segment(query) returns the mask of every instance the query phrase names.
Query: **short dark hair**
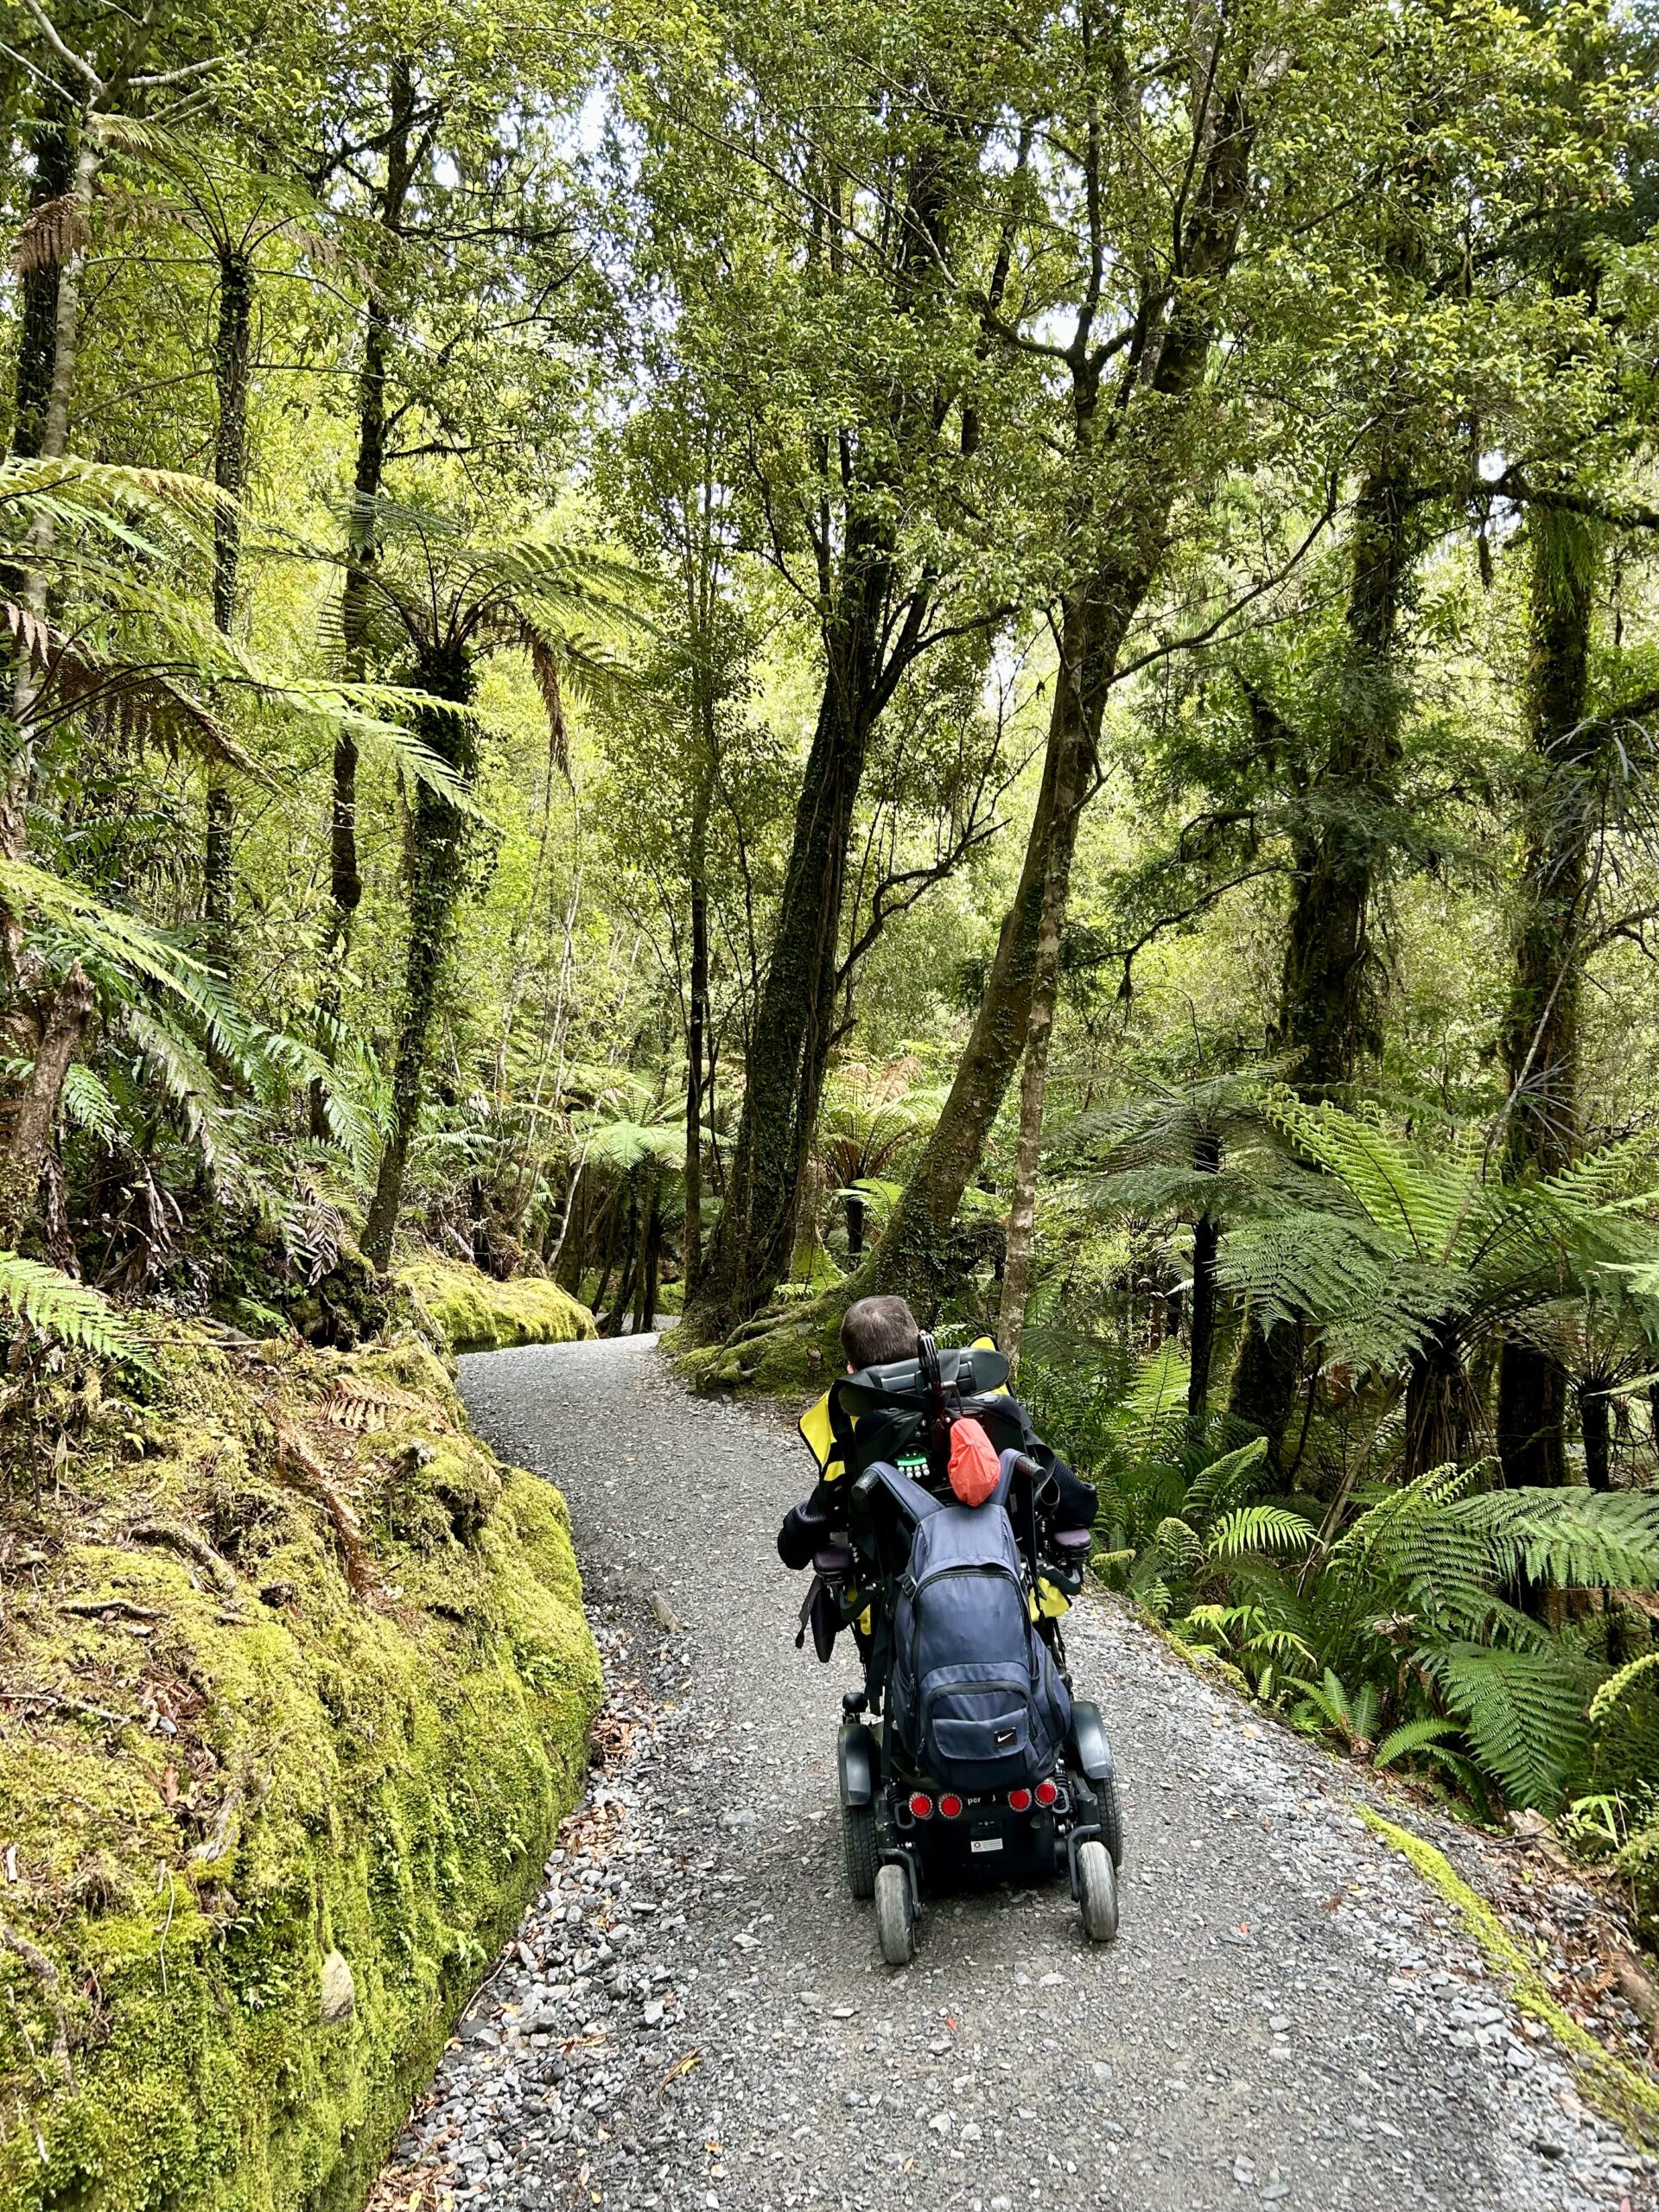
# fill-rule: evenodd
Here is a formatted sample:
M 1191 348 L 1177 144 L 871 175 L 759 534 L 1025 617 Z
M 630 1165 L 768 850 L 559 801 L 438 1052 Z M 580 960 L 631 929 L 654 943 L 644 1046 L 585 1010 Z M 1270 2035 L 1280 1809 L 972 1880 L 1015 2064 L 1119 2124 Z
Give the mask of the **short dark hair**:
M 918 1323 L 906 1300 L 899 1295 L 884 1294 L 860 1299 L 849 1308 L 841 1325 L 840 1339 L 846 1359 L 856 1369 L 905 1359 L 915 1356 L 919 1332 Z

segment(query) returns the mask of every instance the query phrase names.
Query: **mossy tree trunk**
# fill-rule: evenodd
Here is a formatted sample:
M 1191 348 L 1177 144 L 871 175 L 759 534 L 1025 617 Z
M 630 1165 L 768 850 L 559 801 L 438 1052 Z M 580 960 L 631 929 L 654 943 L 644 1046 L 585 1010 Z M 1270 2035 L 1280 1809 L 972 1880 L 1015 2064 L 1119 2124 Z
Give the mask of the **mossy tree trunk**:
M 1281 1035 L 1294 1059 L 1292 1079 L 1306 1096 L 1318 1098 L 1351 1084 L 1360 1063 L 1375 1050 L 1376 1028 L 1370 980 L 1370 922 L 1383 847 L 1377 823 L 1390 805 L 1400 751 L 1401 688 L 1397 668 L 1400 617 L 1411 565 L 1408 491 L 1399 461 L 1387 450 L 1375 459 L 1356 500 L 1346 627 L 1346 696 L 1341 728 L 1314 781 L 1304 827 L 1296 836 L 1294 885 L 1281 984 Z
M 696 1334 L 716 1338 L 757 1311 L 786 1275 L 792 1256 L 799 1183 L 816 1125 L 834 1023 L 834 996 L 849 841 L 869 736 L 884 700 L 881 630 L 892 581 L 892 556 L 883 534 L 859 528 L 861 550 L 849 556 L 845 612 L 829 633 L 827 678 L 802 786 L 770 957 L 749 1040 L 744 1101 L 730 1165 L 726 1198 L 688 1324 Z
M 33 459 L 41 454 L 54 378 L 60 264 L 55 251 L 24 251 L 34 223 L 51 224 L 54 207 L 69 193 L 75 172 L 71 111 L 60 95 L 48 94 L 43 118 L 34 131 L 35 165 L 29 184 L 29 213 L 16 257 L 22 305 L 14 380 L 14 414 L 10 450 L 16 458 Z M 0 761 L 0 847 L 9 857 L 22 857 L 28 769 L 16 732 L 7 732 L 10 745 L 19 745 L 16 762 L 9 748 Z M 10 629 L 0 626 L 0 694 L 9 708 L 21 698 L 28 673 Z M 17 917 L 0 907 L 0 945 L 8 982 L 15 985 L 22 938 Z M 9 563 L 0 579 L 0 592 L 8 599 L 21 600 L 28 582 L 22 571 Z
M 21 311 L 15 375 L 15 408 L 10 450 L 16 457 L 31 458 L 40 454 L 54 371 L 58 295 L 58 260 L 56 255 L 21 254 Z M 29 213 L 34 219 L 69 193 L 74 168 L 70 112 L 60 95 L 47 94 L 42 118 L 33 131 L 35 163 L 29 187 Z
M 50 374 L 37 405 L 38 436 L 35 456 L 55 461 L 67 454 L 82 324 L 82 289 L 86 270 L 92 201 L 101 164 L 103 141 L 87 124 L 89 110 L 84 111 L 61 207 L 53 220 L 66 247 L 55 262 L 51 302 Z M 41 683 L 29 660 L 14 656 L 11 671 L 12 741 L 0 771 L 0 857 L 15 860 L 25 858 L 29 844 L 28 817 L 34 779 L 34 747 L 30 730 Z M 38 620 L 48 612 L 48 578 L 42 556 L 51 550 L 55 525 L 44 510 L 29 531 L 29 561 L 20 581 L 22 604 Z M 15 986 L 23 967 L 23 918 L 0 901 L 0 973 Z M 46 350 L 41 338 L 37 369 L 43 368 Z
M 392 1072 L 392 1125 L 382 1156 L 364 1237 L 364 1255 L 383 1273 L 388 1268 L 401 1208 L 408 1154 L 423 1105 L 426 1052 L 453 917 L 465 874 L 467 817 L 448 799 L 423 781 L 416 786 L 413 823 L 413 878 L 403 1007 Z M 421 740 L 466 783 L 470 783 L 476 767 L 474 729 L 469 717 L 435 707 L 420 718 Z M 474 674 L 465 650 L 438 648 L 423 656 L 414 675 L 416 687 L 453 706 L 466 706 L 474 694 Z
M 1510 995 L 1501 1042 L 1509 1088 L 1505 1159 L 1511 1173 L 1553 1174 L 1573 1159 L 1580 1137 L 1578 1082 L 1580 1009 L 1602 739 L 1585 717 L 1598 550 L 1592 526 L 1581 516 L 1540 505 L 1530 512 L 1529 635 L 1525 701 L 1534 784 L 1527 810 Z M 1510 1336 L 1501 1345 L 1496 1426 L 1500 1459 L 1508 1483 L 1557 1485 L 1565 1480 L 1568 1382 L 1559 1360 L 1542 1348 Z
M 1065 817 L 1053 817 L 1047 846 L 1027 1007 L 1014 1191 L 1007 1219 L 999 1307 L 998 1332 L 1001 1348 L 1017 1370 L 1027 1298 L 1049 1052 L 1059 983 L 1060 952 L 1077 823 L 1086 791 L 1080 779 L 1056 797 Z M 1093 773 L 1094 742 L 1085 728 L 1082 741 L 1071 747 L 1077 778 Z M 1073 671 L 1067 689 L 1082 703 L 1082 672 Z
M 252 265 L 246 252 L 227 243 L 219 250 L 219 296 L 213 353 L 217 416 L 213 483 L 223 497 L 214 509 L 212 600 L 214 625 L 227 638 L 234 627 L 241 539 L 240 503 L 245 491 L 247 455 L 247 409 L 251 378 L 255 285 Z M 231 962 L 234 805 L 222 773 L 210 770 L 207 789 L 202 912 L 211 955 L 224 967 Z
M 38 1052 L 12 1111 L 10 1141 L 0 1164 L 0 1251 L 15 1250 L 35 1211 L 41 1173 L 52 1140 L 58 1105 L 68 1068 L 91 1021 L 95 1004 L 92 985 L 77 962 L 45 1009 Z
M 388 379 L 394 339 L 394 265 L 414 180 L 417 109 L 412 64 L 401 56 L 391 64 L 384 179 L 377 215 L 382 250 L 368 285 L 363 358 L 358 382 L 358 437 L 340 620 L 346 675 L 360 681 L 367 668 L 365 630 L 369 601 L 368 572 L 375 558 L 375 509 L 384 482 L 388 439 Z M 321 949 L 318 1006 L 321 1050 L 329 1054 L 341 1007 L 340 978 L 363 890 L 356 839 L 358 752 L 355 738 L 342 728 L 334 739 L 329 829 L 330 893 Z M 319 1140 L 327 1135 L 322 1088 L 314 1084 L 310 1103 L 311 1134 Z
M 1400 749 L 1401 688 L 1397 663 L 1400 620 L 1411 569 L 1410 497 L 1401 462 L 1386 447 L 1373 458 L 1355 503 L 1345 639 L 1345 710 L 1341 726 L 1309 792 L 1304 827 L 1295 835 L 1293 889 L 1281 980 L 1280 1034 L 1294 1058 L 1292 1079 L 1304 1096 L 1316 1100 L 1347 1085 L 1376 1041 L 1369 973 L 1370 919 L 1385 846 L 1377 824 L 1390 805 Z M 1282 1474 L 1284 1440 L 1300 1379 L 1305 1332 L 1300 1324 L 1282 1320 L 1265 1337 L 1245 1315 L 1229 1389 L 1228 1414 L 1268 1437 L 1269 1467 Z M 1264 701 L 1251 699 L 1257 721 L 1278 724 Z

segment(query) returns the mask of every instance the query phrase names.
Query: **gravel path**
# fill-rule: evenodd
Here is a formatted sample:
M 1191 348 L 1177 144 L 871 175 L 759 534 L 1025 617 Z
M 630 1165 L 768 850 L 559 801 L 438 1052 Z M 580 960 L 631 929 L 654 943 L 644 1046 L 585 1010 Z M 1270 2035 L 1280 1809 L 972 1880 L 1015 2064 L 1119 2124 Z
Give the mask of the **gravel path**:
M 772 1550 L 780 1513 L 810 1485 L 804 1447 L 772 1415 L 688 1397 L 645 1339 L 499 1352 L 461 1363 L 474 1424 L 500 1454 L 557 1480 L 567 1494 L 612 1691 L 593 1795 L 549 1863 L 548 1886 L 469 2015 L 399 2147 L 387 2194 L 404 2204 L 441 2183 L 462 2207 L 789 2208 L 1108 2206 L 1131 2212 L 1250 2206 L 1602 2212 L 1646 2201 L 1652 2167 L 1580 2103 L 1553 2049 L 1529 2037 L 1438 1898 L 1358 1824 L 1351 1770 L 1251 1716 L 1103 1599 L 1085 1599 L 1068 1625 L 1075 1678 L 1103 1707 L 1115 1745 L 1127 1827 L 1121 1938 L 1109 1949 L 1089 1946 L 1064 1886 L 933 1904 L 915 1965 L 895 1975 L 878 1962 L 871 1911 L 845 1894 L 834 1803 L 834 1739 L 851 1656 L 825 1669 L 792 1647 L 801 1589 Z

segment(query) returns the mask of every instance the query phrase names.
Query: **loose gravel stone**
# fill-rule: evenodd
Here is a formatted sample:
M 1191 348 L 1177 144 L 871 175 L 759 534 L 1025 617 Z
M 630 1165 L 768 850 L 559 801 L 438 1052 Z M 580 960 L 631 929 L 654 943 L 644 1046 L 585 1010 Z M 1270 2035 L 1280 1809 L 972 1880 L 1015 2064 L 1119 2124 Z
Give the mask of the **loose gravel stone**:
M 1443 1904 L 1358 1822 L 1355 1771 L 1252 1716 L 1097 1595 L 1066 1622 L 1074 1678 L 1104 1711 L 1118 1763 L 1128 1841 L 1120 1938 L 1107 1949 L 1089 1945 L 1064 1885 L 929 1900 L 917 1960 L 897 1974 L 880 1964 L 870 1911 L 846 1896 L 834 1794 L 840 1694 L 858 1679 L 848 1647 L 825 1669 L 793 1647 L 801 1588 L 776 1560 L 777 1522 L 811 1480 L 804 1447 L 772 1413 L 690 1398 L 645 1338 L 488 1354 L 461 1362 L 461 1385 L 476 1427 L 500 1454 L 557 1481 L 567 1497 L 609 1691 L 592 1789 L 547 1862 L 546 1885 L 476 1999 L 398 2148 L 401 2202 L 422 2178 L 447 2182 L 457 2207 L 614 2206 L 652 2212 L 772 2212 L 889 2205 L 979 2212 L 1071 2206 L 1179 2212 L 1261 2202 L 1297 2212 L 1611 2212 L 1649 2202 L 1654 2166 L 1580 2101 L 1552 2043 L 1531 2041 Z

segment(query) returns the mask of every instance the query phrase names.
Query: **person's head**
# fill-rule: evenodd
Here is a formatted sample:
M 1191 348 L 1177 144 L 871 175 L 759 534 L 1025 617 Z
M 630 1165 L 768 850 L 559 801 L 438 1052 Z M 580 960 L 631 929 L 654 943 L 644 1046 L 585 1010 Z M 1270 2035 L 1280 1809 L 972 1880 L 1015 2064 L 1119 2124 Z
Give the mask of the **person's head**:
M 920 1330 L 906 1299 L 896 1295 L 876 1295 L 858 1300 L 848 1310 L 840 1326 L 841 1344 L 850 1373 L 869 1366 L 913 1357 L 916 1353 Z

